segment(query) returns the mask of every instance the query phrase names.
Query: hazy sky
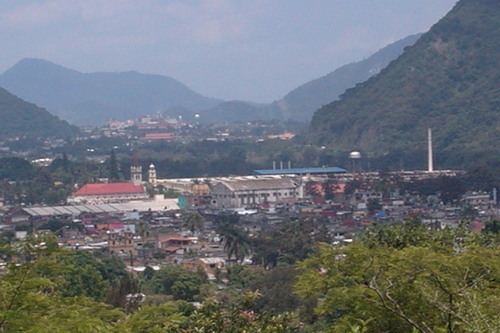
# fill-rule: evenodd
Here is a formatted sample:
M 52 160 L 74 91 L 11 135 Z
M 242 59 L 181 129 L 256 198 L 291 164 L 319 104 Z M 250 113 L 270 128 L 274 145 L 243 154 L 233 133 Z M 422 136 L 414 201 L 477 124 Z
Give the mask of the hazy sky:
M 0 38 L 2 45 L 0 56 L 0 72 L 25 57 L 43 58 L 84 72 L 137 70 L 143 72 L 169 75 L 181 81 L 202 94 L 227 99 L 239 99 L 265 102 L 279 98 L 293 88 L 309 80 L 323 75 L 346 63 L 364 58 L 385 45 L 413 33 L 426 31 L 454 6 L 455 0 L 200 0 L 45 0 L 6 0 L 0 2 Z

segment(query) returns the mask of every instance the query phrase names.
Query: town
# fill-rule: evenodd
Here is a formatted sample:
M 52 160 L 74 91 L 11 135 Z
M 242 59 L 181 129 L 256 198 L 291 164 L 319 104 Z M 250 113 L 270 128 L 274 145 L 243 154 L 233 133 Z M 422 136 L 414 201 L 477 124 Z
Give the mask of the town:
M 361 0 L 269 1 L 185 0 L 102 1 L 22 0 L 0 2 L 0 32 L 4 46 L 0 60 L 0 333 L 401 333 L 500 333 L 500 21 L 500 0 L 381 1 Z
M 352 242 L 360 232 L 374 225 L 388 225 L 411 219 L 418 219 L 424 224 L 436 229 L 456 228 L 465 222 L 472 231 L 479 232 L 488 224 L 500 218 L 500 210 L 496 187 L 488 191 L 454 190 L 454 180 L 465 177 L 465 172 L 460 170 L 434 170 L 431 130 L 429 130 L 428 145 L 428 170 L 377 172 L 361 171 L 362 155 L 356 151 L 350 153 L 351 171 L 338 167 L 315 167 L 293 168 L 290 161 L 273 161 L 272 168 L 255 170 L 252 175 L 190 178 L 163 178 L 158 175 L 154 163 L 144 168 L 137 163 L 130 166 L 130 181 L 112 182 L 105 178 L 97 183 L 83 184 L 68 197 L 65 205 L 12 206 L 2 203 L 1 231 L 16 239 L 23 239 L 30 233 L 56 232 L 61 246 L 80 251 L 98 252 L 119 257 L 126 263 L 130 272 L 141 272 L 149 266 L 159 270 L 163 265 L 178 264 L 194 270 L 201 268 L 214 280 L 216 270 L 223 270 L 227 264 L 236 261 L 251 265 L 257 260 L 250 251 L 241 254 L 228 252 L 223 243 L 224 235 L 220 233 L 220 221 L 226 219 L 243 228 L 250 238 L 268 234 L 274 229 L 295 220 L 320 221 L 317 225 L 323 227 L 326 239 L 332 244 L 346 244 Z M 419 188 L 434 184 L 438 186 L 436 191 L 427 192 Z

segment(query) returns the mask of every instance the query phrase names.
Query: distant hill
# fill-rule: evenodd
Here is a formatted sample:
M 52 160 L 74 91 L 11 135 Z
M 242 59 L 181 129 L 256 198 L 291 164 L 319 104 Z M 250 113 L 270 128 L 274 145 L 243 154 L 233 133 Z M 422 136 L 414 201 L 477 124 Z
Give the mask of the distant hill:
M 241 101 L 226 101 L 205 97 L 193 91 L 178 81 L 165 76 L 142 74 L 137 72 L 103 73 L 83 73 L 40 59 L 23 59 L 0 76 L 0 85 L 19 96 L 44 107 L 64 119 L 79 125 L 94 125 L 101 124 L 110 119 L 128 119 L 159 112 L 176 117 L 180 115 L 187 119 L 191 119 L 195 113 L 200 113 L 204 122 L 234 122 L 255 120 L 288 119 L 305 122 L 310 121 L 313 112 L 323 105 L 335 100 L 347 89 L 377 73 L 400 55 L 405 47 L 411 45 L 418 39 L 419 35 L 413 35 L 387 46 L 365 60 L 346 65 L 329 74 L 300 86 L 292 91 L 280 100 L 270 104 L 259 104 Z
M 391 62 L 400 56 L 405 48 L 412 45 L 417 41 L 421 34 L 415 34 L 402 39 L 383 48 L 364 60 L 347 64 L 324 76 L 306 83 L 293 90 L 282 99 L 274 103 L 286 119 L 290 119 L 306 121 L 310 121 L 314 112 L 321 107 L 338 99 L 340 95 L 357 84 L 365 81 L 375 74 L 377 74 Z
M 64 119 L 77 124 L 92 125 L 102 123 L 111 118 L 119 119 L 134 118 L 142 115 L 162 112 L 170 108 L 182 107 L 194 111 L 207 109 L 219 104 L 220 100 L 205 97 L 197 93 L 178 81 L 166 76 L 142 74 L 137 72 L 103 73 L 83 73 L 60 66 L 44 60 L 36 59 L 23 59 L 0 76 L 0 86 L 25 99 L 44 107 Z
M 78 129 L 52 115 L 44 109 L 40 108 L 33 104 L 26 102 L 5 90 L 0 87 L 0 139 L 16 137 L 23 137 L 36 138 L 40 137 L 45 138 L 51 137 L 56 138 L 65 138 L 74 136 L 78 133 Z
M 494 158 L 500 156 L 500 0 L 460 0 L 451 11 L 399 57 L 379 74 L 349 90 L 339 100 L 324 107 L 315 113 L 310 127 L 309 140 L 326 145 L 335 150 L 359 149 L 374 156 L 403 155 L 409 156 L 419 149 L 425 149 L 426 127 L 433 127 L 435 147 L 439 159 L 449 164 L 458 165 L 473 161 L 479 157 Z
M 415 43 L 422 34 L 416 34 L 402 39 L 385 47 L 366 59 L 358 62 L 347 64 L 324 76 L 306 83 L 289 92 L 285 97 L 270 104 L 256 104 L 238 101 L 225 102 L 208 110 L 204 110 L 205 118 L 211 121 L 228 120 L 233 120 L 245 121 L 258 119 L 263 120 L 275 119 L 292 120 L 302 122 L 309 122 L 314 112 L 324 105 L 336 100 L 346 89 L 351 88 L 378 73 L 390 63 L 401 55 L 405 47 L 409 46 Z

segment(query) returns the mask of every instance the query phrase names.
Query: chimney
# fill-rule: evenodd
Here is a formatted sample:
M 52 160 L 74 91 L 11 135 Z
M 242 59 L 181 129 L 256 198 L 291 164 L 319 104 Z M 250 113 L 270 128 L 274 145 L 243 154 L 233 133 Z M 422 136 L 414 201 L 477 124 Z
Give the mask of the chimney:
M 432 172 L 434 171 L 433 164 L 433 156 L 432 137 L 432 132 L 431 128 L 428 128 L 428 172 Z
M 273 160 L 273 170 L 276 170 L 276 161 Z
M 291 169 L 291 162 L 289 159 L 288 164 L 288 169 Z
M 280 169 L 283 170 L 283 161 L 280 161 Z

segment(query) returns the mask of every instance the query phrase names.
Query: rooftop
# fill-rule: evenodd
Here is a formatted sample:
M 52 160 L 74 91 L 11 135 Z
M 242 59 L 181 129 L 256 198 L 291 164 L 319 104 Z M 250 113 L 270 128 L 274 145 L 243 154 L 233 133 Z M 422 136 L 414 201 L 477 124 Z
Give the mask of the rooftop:
M 292 179 L 286 178 L 256 178 L 252 179 L 244 178 L 236 178 L 232 179 L 222 180 L 218 182 L 233 191 L 244 191 L 263 190 L 286 189 L 292 189 L 296 187 L 296 185 Z
M 78 216 L 84 213 L 119 213 L 130 212 L 163 211 L 180 209 L 177 203 L 177 199 L 166 199 L 162 200 L 141 201 L 116 204 L 86 205 L 47 206 L 41 207 L 29 207 L 21 209 L 33 217 L 56 216 L 62 216 L 67 215 Z
M 74 196 L 81 196 L 104 195 L 129 194 L 140 194 L 144 193 L 144 187 L 141 185 L 137 185 L 132 183 L 125 182 L 121 183 L 95 183 L 87 184 L 74 193 Z
M 337 167 L 309 167 L 305 168 L 299 168 L 277 169 L 266 169 L 254 170 L 254 173 L 261 175 L 295 175 L 314 174 L 318 174 L 341 173 L 346 173 L 347 170 Z

